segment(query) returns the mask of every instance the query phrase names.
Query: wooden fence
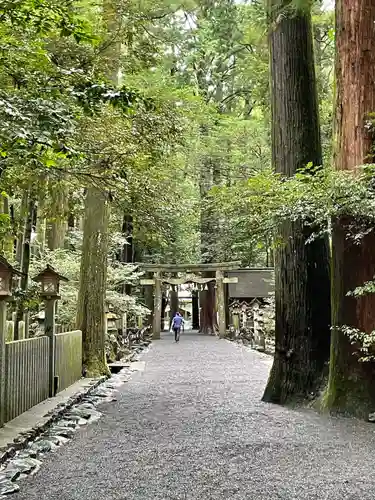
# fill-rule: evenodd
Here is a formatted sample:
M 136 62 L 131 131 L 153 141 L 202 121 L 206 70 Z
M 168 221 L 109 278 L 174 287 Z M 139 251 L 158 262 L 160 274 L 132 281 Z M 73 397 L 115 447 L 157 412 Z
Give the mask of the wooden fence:
M 82 331 L 73 331 L 57 334 L 55 337 L 55 374 L 58 378 L 58 391 L 62 391 L 81 378 L 82 374 Z
M 50 367 L 49 361 L 50 351 L 50 339 L 47 335 L 33 338 L 9 342 L 5 342 L 5 402 L 0 401 L 0 404 L 4 404 L 4 422 L 8 422 L 49 397 Z M 82 374 L 82 331 L 73 331 L 55 335 L 55 349 L 54 353 L 55 359 L 55 375 L 58 379 L 57 391 L 62 391 L 81 378 Z
M 37 338 L 15 341 L 6 344 L 5 351 L 5 422 L 9 421 L 39 403 L 48 398 L 49 378 L 49 338 L 44 336 Z

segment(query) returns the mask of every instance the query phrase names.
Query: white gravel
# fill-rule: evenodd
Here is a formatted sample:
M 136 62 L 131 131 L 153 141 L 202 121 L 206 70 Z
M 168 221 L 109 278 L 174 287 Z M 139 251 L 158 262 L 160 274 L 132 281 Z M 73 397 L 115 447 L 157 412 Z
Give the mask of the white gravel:
M 80 429 L 72 441 L 46 458 L 39 473 L 21 483 L 21 491 L 12 497 L 17 500 L 241 500 L 295 500 L 373 500 L 375 496 L 374 458 L 375 454 L 375 426 L 354 420 L 323 417 L 307 410 L 292 410 L 260 402 L 272 359 L 213 337 L 184 334 L 178 345 L 169 334 L 155 344 L 141 360 L 146 361 L 145 370 L 134 374 L 131 380 L 121 388 L 116 402 L 99 406 L 104 415 L 98 422 Z

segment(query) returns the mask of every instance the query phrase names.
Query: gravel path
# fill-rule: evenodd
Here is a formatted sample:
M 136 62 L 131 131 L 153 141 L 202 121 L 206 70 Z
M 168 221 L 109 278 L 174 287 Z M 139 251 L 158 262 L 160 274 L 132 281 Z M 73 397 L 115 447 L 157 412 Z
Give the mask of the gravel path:
M 146 363 L 144 371 L 135 373 L 130 382 L 123 386 L 116 402 L 99 407 L 104 414 L 100 421 L 82 428 L 71 442 L 53 454 L 48 454 L 40 472 L 35 476 L 21 482 L 21 492 L 12 497 L 18 500 L 233 500 L 313 499 L 324 500 L 373 500 L 375 496 L 374 458 L 375 454 L 375 426 L 347 419 L 329 419 L 308 411 L 296 411 L 260 402 L 270 366 L 270 358 L 215 338 L 186 334 L 176 346 L 169 334 L 161 341 L 156 342 L 143 358 Z

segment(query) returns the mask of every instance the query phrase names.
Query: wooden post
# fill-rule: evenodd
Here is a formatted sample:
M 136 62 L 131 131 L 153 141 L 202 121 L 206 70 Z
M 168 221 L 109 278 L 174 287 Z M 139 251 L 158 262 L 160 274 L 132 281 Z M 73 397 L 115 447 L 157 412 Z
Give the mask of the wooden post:
M 25 338 L 29 338 L 29 330 L 30 326 L 29 325 L 30 315 L 29 311 L 28 311 L 24 313 L 24 317 L 23 319 L 25 323 Z
M 258 350 L 260 350 L 264 352 L 266 349 L 265 338 L 261 323 L 259 311 L 259 306 L 255 305 L 253 310 L 254 328 L 254 334 L 257 344 Z
M 225 304 L 224 283 L 223 281 L 224 277 L 224 273 L 220 270 L 216 270 L 216 288 L 217 286 L 216 295 L 216 300 L 218 317 L 219 337 L 224 339 L 226 331 L 226 323 Z
M 19 321 L 19 327 L 18 325 L 19 331 L 19 340 L 24 340 L 26 338 L 25 333 L 25 322 L 23 321 Z
M 197 290 L 193 290 L 192 295 L 192 329 L 195 330 L 199 330 L 199 295 Z
M 160 331 L 164 331 L 165 327 L 165 315 L 167 304 L 167 298 L 165 292 L 161 292 L 161 307 L 160 326 Z
M 6 345 L 5 347 L 6 325 L 6 320 L 7 302 L 4 296 L 0 300 L 0 427 L 4 426 L 5 414 L 5 373 L 6 375 L 5 359 Z
M 238 333 L 240 329 L 240 318 L 238 313 L 234 313 L 233 316 L 233 326 L 235 330 L 236 333 Z
M 5 334 L 6 338 L 6 342 L 10 342 L 14 341 L 14 322 L 12 321 L 6 321 L 5 325 L 6 327 L 6 332 Z
M 161 279 L 161 274 L 159 271 L 154 273 L 154 279 L 155 283 L 154 288 L 154 304 L 153 325 L 153 339 L 160 339 L 161 327 L 162 303 Z
M 45 335 L 49 337 L 49 397 L 53 397 L 55 394 L 55 313 L 56 307 L 55 309 L 56 298 L 49 298 L 45 300 Z
M 174 288 L 170 291 L 169 296 L 170 313 L 168 325 L 168 330 L 169 330 L 171 326 L 171 322 L 173 318 L 179 310 L 179 302 L 178 291 L 178 287 L 172 287 Z M 173 276 L 177 278 L 177 275 Z

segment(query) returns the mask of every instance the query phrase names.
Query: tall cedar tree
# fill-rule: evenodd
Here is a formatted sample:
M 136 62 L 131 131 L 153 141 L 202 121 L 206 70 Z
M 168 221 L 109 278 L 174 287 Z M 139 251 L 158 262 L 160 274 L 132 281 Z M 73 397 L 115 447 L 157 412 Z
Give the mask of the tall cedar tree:
M 92 377 L 109 373 L 105 356 L 105 306 L 107 271 L 108 237 L 108 229 L 110 213 L 110 197 L 108 192 L 92 184 L 87 190 L 85 201 L 85 213 L 83 239 L 77 312 L 77 327 L 82 330 L 83 340 L 83 363 L 85 367 L 87 376 Z M 118 77 L 118 64 L 121 48 L 118 37 L 114 35 L 118 29 L 117 13 L 115 3 L 111 0 L 103 0 L 103 20 L 108 30 L 108 38 L 109 42 L 106 49 L 102 54 L 102 61 L 106 71 L 108 79 L 117 85 Z M 105 158 L 101 163 L 106 164 Z
M 275 253 L 276 321 L 276 349 L 274 361 L 263 400 L 282 404 L 304 398 L 318 386 L 329 355 L 330 335 L 330 277 L 328 240 L 323 238 L 307 244 L 311 229 L 298 222 L 283 223 L 279 230 L 278 239 L 282 241 Z M 309 163 L 319 166 L 322 161 L 311 24 L 311 16 L 308 10 L 292 11 L 291 6 L 272 0 L 271 5 L 272 26 L 270 36 L 272 111 L 272 151 L 274 170 L 289 177 Z
M 108 236 L 109 202 L 107 194 L 92 185 L 87 190 L 85 202 L 85 215 L 80 277 L 80 285 L 78 297 L 77 316 L 77 327 L 82 330 L 83 340 L 83 364 L 86 371 L 86 375 L 91 377 L 108 374 L 105 356 L 105 304 L 107 269 Z
M 358 362 L 358 357 L 354 355 L 355 348 L 340 329 L 340 325 L 347 325 L 368 333 L 374 330 L 375 322 L 375 296 L 371 294 L 357 299 L 346 295 L 349 291 L 369 280 L 373 279 L 375 272 L 375 236 L 373 232 L 364 237 L 359 244 L 347 237 L 347 226 L 356 222 L 346 216 L 333 222 L 332 247 L 333 251 L 332 318 L 333 325 L 338 326 L 333 330 L 332 338 L 329 382 L 325 402 L 328 409 L 352 413 L 358 416 L 366 416 L 368 411 L 375 407 L 375 368 L 373 364 Z M 373 131 L 368 128 L 369 114 L 375 111 L 375 4 L 373 0 L 336 0 L 336 90 L 335 153 L 334 162 L 336 170 L 348 170 L 355 171 L 357 166 L 369 162 L 373 162 Z

